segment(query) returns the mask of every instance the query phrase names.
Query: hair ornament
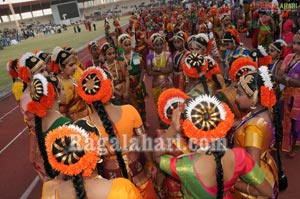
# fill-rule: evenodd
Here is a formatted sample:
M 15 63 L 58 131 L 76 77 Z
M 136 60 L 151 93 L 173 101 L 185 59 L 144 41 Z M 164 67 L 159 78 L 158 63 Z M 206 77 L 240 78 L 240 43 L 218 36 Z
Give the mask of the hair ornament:
M 210 56 L 206 56 L 204 57 L 207 62 L 207 65 L 206 72 L 204 73 L 208 80 L 212 80 L 212 76 L 217 74 L 221 74 L 221 73 L 218 63 Z
M 171 88 L 166 90 L 161 93 L 158 99 L 158 114 L 160 118 L 163 122 L 167 124 L 171 124 L 171 119 L 173 112 L 173 110 L 177 108 L 179 104 L 183 104 L 188 97 L 188 95 L 179 89 L 173 88 Z
M 271 74 L 267 66 L 261 66 L 259 69 L 260 75 L 262 79 L 264 84 L 260 89 L 260 94 L 261 104 L 266 107 L 271 107 L 275 105 L 276 101 L 276 96 L 274 92 L 273 85 L 274 85 L 271 78 Z
M 40 117 L 44 117 L 46 115 L 47 111 L 47 110 L 51 108 L 54 102 L 55 98 L 55 93 L 53 85 L 47 81 L 47 80 L 44 76 L 40 74 L 35 74 L 37 75 L 34 75 L 31 87 L 31 92 L 30 94 L 32 98 L 32 101 L 27 104 L 27 110 L 32 113 L 35 114 Z
M 258 66 L 256 62 L 255 62 L 251 59 L 247 57 L 240 57 L 238 58 L 232 62 L 229 72 L 229 76 L 234 82 L 238 82 L 240 78 L 241 77 L 249 72 L 254 71 L 256 71 L 258 68 Z
M 89 104 L 96 101 L 101 101 L 103 104 L 109 101 L 111 97 L 113 91 L 112 90 L 111 80 L 108 78 L 104 70 L 98 67 L 89 67 L 89 68 L 85 70 L 81 76 L 80 80 L 78 83 L 78 94 Z
M 187 76 L 191 77 L 192 78 L 196 78 L 200 77 L 200 73 L 205 73 L 206 68 L 208 63 L 207 62 L 203 56 L 197 53 L 191 53 L 186 57 L 185 62 L 183 65 L 183 70 Z
M 97 152 L 99 148 L 98 143 L 99 137 L 94 133 L 86 131 L 80 127 L 73 125 L 65 125 L 57 128 L 49 132 L 46 137 L 45 141 L 46 149 L 49 161 L 52 167 L 57 171 L 69 176 L 74 176 L 82 173 L 83 176 L 90 176 L 93 172 L 99 159 L 99 153 Z
M 127 40 L 130 40 L 131 42 L 131 38 L 130 35 L 129 35 L 125 33 L 124 33 L 118 36 L 118 42 L 119 46 L 122 46 L 123 42 Z
M 265 49 L 262 45 L 258 45 L 257 49 L 260 51 L 263 56 L 268 56 L 268 55 Z
M 18 76 L 18 59 L 13 59 L 15 60 L 9 59 L 9 61 L 7 63 L 6 68 L 8 72 L 12 79 L 13 78 L 17 78 Z
M 218 139 L 222 138 L 226 136 L 227 132 L 231 127 L 234 120 L 234 116 L 229 107 L 225 103 L 221 103 L 216 97 L 204 94 L 190 100 L 187 103 L 184 113 L 183 129 L 186 136 L 190 138 L 196 144 L 200 146 L 204 147 L 208 145 L 212 142 Z

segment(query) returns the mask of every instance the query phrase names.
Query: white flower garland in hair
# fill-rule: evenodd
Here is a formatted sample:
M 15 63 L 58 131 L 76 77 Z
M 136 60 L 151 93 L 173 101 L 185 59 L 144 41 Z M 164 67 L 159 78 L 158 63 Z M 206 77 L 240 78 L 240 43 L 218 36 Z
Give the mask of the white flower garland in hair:
M 278 39 L 273 43 L 277 43 L 277 42 L 281 43 L 281 46 L 287 46 L 287 44 L 284 40 L 280 39 Z
M 183 98 L 179 97 L 174 97 L 170 99 L 169 99 L 166 104 L 164 108 L 164 117 L 168 119 L 167 112 L 167 110 L 172 104 L 177 103 L 181 103 L 183 104 L 185 100 Z
M 99 70 L 102 75 L 103 80 L 106 80 L 108 78 L 107 75 L 104 70 L 100 68 L 95 66 L 92 66 L 86 69 L 86 71 L 88 71 L 94 69 Z
M 26 60 L 30 57 L 35 57 L 35 55 L 33 53 L 29 52 L 25 53 L 24 56 L 23 54 L 19 60 L 19 66 L 22 67 L 26 67 Z
M 53 50 L 51 56 L 51 61 L 55 61 L 56 62 L 58 54 L 60 54 L 58 53 L 64 49 L 58 46 L 56 46 Z
M 269 71 L 267 66 L 261 66 L 260 68 L 259 66 L 260 75 L 262 78 L 264 82 L 264 86 L 268 87 L 270 91 L 273 87 L 273 84 L 271 79 L 270 76 Z
M 207 60 L 210 60 L 213 64 L 214 66 L 216 64 L 215 60 L 209 55 L 205 56 L 204 55 L 205 61 Z
M 77 132 L 85 138 L 85 142 L 87 143 L 89 139 L 89 135 L 87 131 L 80 127 L 75 125 L 68 125 L 65 127 L 69 128 L 69 129 Z M 63 126 L 59 127 L 62 128 L 62 127 Z
M 260 51 L 263 56 L 267 56 L 268 55 L 265 49 L 262 45 L 259 45 L 257 49 Z
M 226 112 L 223 106 L 222 106 L 220 101 L 214 96 L 210 96 L 206 94 L 202 95 L 200 95 L 197 97 L 193 99 L 189 102 L 188 103 L 186 111 L 186 115 L 189 120 L 191 120 L 191 113 L 194 107 L 198 105 L 199 103 L 204 102 L 209 102 L 215 104 L 217 106 L 218 110 L 220 113 L 220 118 L 223 120 L 225 120 L 226 116 Z
M 6 70 L 9 71 L 10 70 L 10 66 L 8 65 L 10 65 L 10 61 L 8 62 L 7 62 L 6 66 Z
M 46 78 L 41 74 L 35 74 L 33 78 L 33 80 L 37 79 L 41 81 L 43 89 L 43 95 L 47 96 L 48 94 L 48 82 Z

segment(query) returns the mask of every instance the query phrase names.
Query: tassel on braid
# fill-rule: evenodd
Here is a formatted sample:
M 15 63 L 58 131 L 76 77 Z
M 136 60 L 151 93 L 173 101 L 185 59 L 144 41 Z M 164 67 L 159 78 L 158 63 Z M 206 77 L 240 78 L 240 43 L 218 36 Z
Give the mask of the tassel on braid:
M 93 104 L 102 122 L 105 129 L 108 134 L 109 138 L 109 142 L 114 146 L 115 146 L 115 150 L 117 158 L 123 177 L 128 179 L 128 173 L 126 167 L 125 161 L 124 161 L 119 143 L 119 139 L 117 138 L 115 133 L 114 130 L 113 125 L 109 118 L 107 113 L 102 103 L 98 101 L 96 102 L 93 103 Z M 114 142 L 115 141 L 117 142 Z
M 58 172 L 55 172 L 52 168 L 48 160 L 48 158 L 45 146 L 45 139 L 43 135 L 42 126 L 42 120 L 40 117 L 36 116 L 35 117 L 35 131 L 38 144 L 41 155 L 43 159 L 44 166 L 46 173 L 49 177 L 54 178 L 58 175 Z

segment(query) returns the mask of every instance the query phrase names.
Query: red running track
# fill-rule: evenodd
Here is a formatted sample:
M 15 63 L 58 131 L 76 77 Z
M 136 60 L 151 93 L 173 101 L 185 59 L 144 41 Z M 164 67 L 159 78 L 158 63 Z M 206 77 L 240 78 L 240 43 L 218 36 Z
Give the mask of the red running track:
M 0 99 L 0 131 L 1 135 L 0 144 L 0 177 L 1 181 L 0 188 L 0 198 L 7 199 L 27 198 L 32 199 L 36 199 L 41 198 L 41 190 L 42 184 L 29 161 L 29 137 L 28 132 L 23 122 L 23 117 L 13 96 L 10 94 Z M 285 172 L 289 180 L 289 186 L 287 190 L 280 194 L 280 199 L 290 199 L 299 198 L 300 194 L 300 190 L 298 184 L 300 181 L 300 157 L 299 153 L 294 159 L 288 159 L 283 153 L 282 160 Z M 151 128 L 147 131 L 150 133 L 154 131 L 158 126 L 158 121 L 157 116 L 154 110 L 155 108 L 150 91 L 148 97 L 147 102 L 147 119 L 151 126 Z M 87 51 L 83 51 L 79 54 L 84 64 L 89 57 Z M 151 78 L 146 76 L 146 85 L 149 92 L 151 85 Z M 242 40 L 246 46 L 250 46 L 250 40 L 241 35 Z

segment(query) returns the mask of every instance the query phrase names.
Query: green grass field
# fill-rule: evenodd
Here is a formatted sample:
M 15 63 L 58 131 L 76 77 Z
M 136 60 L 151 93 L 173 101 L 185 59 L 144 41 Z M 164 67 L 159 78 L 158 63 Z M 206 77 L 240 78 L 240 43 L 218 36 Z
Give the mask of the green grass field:
M 6 89 L 11 86 L 12 81 L 6 69 L 6 65 L 9 59 L 13 59 L 18 58 L 27 52 L 32 52 L 37 49 L 42 50 L 46 52 L 51 52 L 57 46 L 70 46 L 75 48 L 79 48 L 85 45 L 91 41 L 99 37 L 104 35 L 104 28 L 103 30 L 104 22 L 99 20 L 96 24 L 98 30 L 89 32 L 85 28 L 83 24 L 80 25 L 81 29 L 81 32 L 75 34 L 72 27 L 68 27 L 67 31 L 63 31 L 59 34 L 43 35 L 38 36 L 24 40 L 22 40 L 19 44 L 11 46 L 5 47 L 4 50 L 0 50 L 0 93 L 4 89 Z M 120 18 L 120 24 L 123 25 L 128 23 L 128 15 Z M 112 24 L 112 20 L 109 20 L 110 22 L 111 31 L 115 30 Z

